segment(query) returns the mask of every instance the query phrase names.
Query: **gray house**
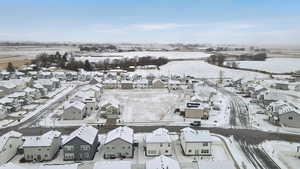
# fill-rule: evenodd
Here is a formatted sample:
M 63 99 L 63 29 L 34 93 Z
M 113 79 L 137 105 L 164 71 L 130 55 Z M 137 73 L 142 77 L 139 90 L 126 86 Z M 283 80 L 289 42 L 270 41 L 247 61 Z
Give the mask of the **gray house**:
M 94 157 L 97 150 L 98 144 L 98 130 L 95 128 L 91 126 L 82 126 L 73 132 L 64 140 L 63 144 L 64 156 L 64 160 L 68 161 L 69 160 L 74 160 L 76 161 L 81 160 L 93 160 Z
M 133 129 L 130 128 L 125 126 L 126 127 L 120 127 L 108 132 L 105 142 L 102 148 L 102 150 L 104 153 L 104 158 L 120 157 L 127 158 L 132 158 L 134 154 L 133 139 L 134 141 L 134 133 Z

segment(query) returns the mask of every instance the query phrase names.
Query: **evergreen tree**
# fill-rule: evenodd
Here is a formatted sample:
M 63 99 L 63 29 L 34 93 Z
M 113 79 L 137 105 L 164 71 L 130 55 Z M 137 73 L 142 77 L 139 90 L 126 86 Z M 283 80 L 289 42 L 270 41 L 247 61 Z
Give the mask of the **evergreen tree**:
M 15 72 L 15 68 L 13 64 L 10 62 L 9 62 L 6 70 L 9 72 Z

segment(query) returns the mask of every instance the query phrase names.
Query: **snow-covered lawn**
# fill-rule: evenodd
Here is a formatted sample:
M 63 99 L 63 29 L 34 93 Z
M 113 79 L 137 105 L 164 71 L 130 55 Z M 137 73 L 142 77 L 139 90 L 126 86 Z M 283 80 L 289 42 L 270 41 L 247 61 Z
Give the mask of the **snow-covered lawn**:
M 261 70 L 273 72 L 277 73 L 290 72 L 300 70 L 300 59 L 298 58 L 271 58 L 264 61 L 241 61 L 237 63 L 239 63 L 239 67 L 244 68 L 256 69 Z
M 269 76 L 260 73 L 244 71 L 239 70 L 235 70 L 224 68 L 209 64 L 207 62 L 203 61 L 172 61 L 165 65 L 161 66 L 161 70 L 137 70 L 133 73 L 149 74 L 150 72 L 157 75 L 168 74 L 190 75 L 195 76 L 201 78 L 219 78 L 220 74 L 220 71 L 223 71 L 223 77 L 228 78 L 242 78 L 252 80 L 255 78 L 266 78 Z
M 294 143 L 279 141 L 267 141 L 261 144 L 264 149 L 275 162 L 283 169 L 298 169 L 300 165 L 300 159 L 295 156 L 296 155 L 297 147 L 300 146 L 300 143 Z
M 102 103 L 110 102 L 119 104 L 121 108 L 122 118 L 121 116 L 121 121 L 126 122 L 146 122 L 162 120 L 168 113 L 172 113 L 182 102 L 184 97 L 182 91 L 172 91 L 169 93 L 167 89 L 142 89 L 122 90 L 117 89 L 115 90 L 105 90 L 104 92 Z

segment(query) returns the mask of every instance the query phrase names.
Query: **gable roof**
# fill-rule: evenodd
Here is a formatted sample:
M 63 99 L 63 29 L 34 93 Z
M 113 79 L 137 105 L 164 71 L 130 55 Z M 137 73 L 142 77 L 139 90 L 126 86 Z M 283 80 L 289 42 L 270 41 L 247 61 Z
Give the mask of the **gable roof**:
M 79 101 L 75 101 L 75 102 L 68 104 L 65 108 L 65 109 L 69 109 L 69 108 L 73 107 L 77 109 L 82 110 L 85 108 L 85 104 Z
M 11 130 L 13 131 L 8 132 L 0 137 L 0 151 L 1 151 L 9 139 L 10 138 L 14 138 L 12 137 L 17 138 L 22 137 L 22 134 L 18 132 Z
M 146 143 L 170 143 L 171 141 L 170 137 L 168 133 L 168 130 L 164 128 L 161 128 L 154 130 L 152 133 L 147 135 L 145 139 Z
M 91 126 L 87 126 L 86 125 L 82 126 L 76 130 L 74 131 L 63 141 L 63 145 L 67 144 L 70 141 L 75 138 L 78 138 L 87 143 L 91 145 L 95 142 L 94 141 L 96 138 L 98 134 L 98 130 L 95 128 Z
M 23 145 L 23 147 L 44 147 L 51 146 L 55 137 L 60 137 L 61 135 L 62 134 L 58 131 L 54 131 L 53 130 L 49 131 L 40 136 L 34 136 L 26 137 L 25 141 Z
M 190 128 L 185 128 L 185 130 L 183 129 L 181 133 L 181 138 L 185 140 L 185 142 L 212 142 L 212 138 L 209 131 L 207 130 L 194 130 Z
M 133 144 L 134 134 L 134 133 L 133 129 L 130 128 L 126 126 L 122 127 L 119 127 L 107 133 L 107 136 L 104 144 L 106 144 L 112 141 L 117 139 L 121 139 L 131 144 Z

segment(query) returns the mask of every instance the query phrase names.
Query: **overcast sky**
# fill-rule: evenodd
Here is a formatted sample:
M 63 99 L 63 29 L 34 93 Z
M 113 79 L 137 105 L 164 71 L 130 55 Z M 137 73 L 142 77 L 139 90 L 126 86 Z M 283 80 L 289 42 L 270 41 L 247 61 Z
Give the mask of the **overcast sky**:
M 300 0 L 105 0 L 0 0 L 0 41 L 10 40 L 13 41 L 50 41 L 99 42 L 161 43 L 227 43 L 293 45 L 300 45 Z

